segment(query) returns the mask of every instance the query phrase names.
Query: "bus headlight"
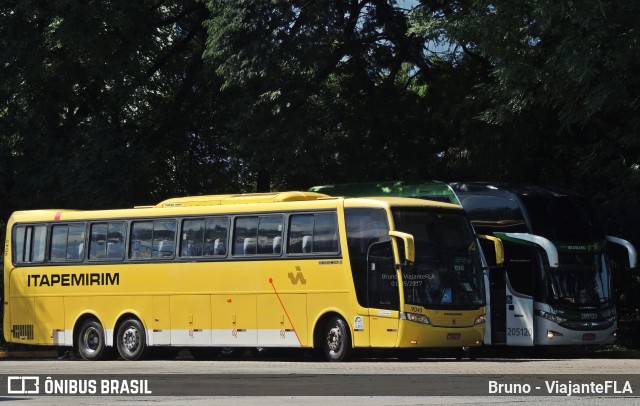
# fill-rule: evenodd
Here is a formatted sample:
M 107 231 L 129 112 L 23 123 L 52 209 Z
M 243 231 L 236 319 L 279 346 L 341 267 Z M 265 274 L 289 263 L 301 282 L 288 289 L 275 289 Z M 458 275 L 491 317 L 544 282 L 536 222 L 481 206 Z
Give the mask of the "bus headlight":
M 413 313 L 405 312 L 400 312 L 400 319 L 402 320 L 406 320 L 418 323 L 425 324 L 430 324 L 430 322 L 429 318 L 425 315 Z
M 545 319 L 549 320 L 558 324 L 563 323 L 567 321 L 567 319 L 556 315 L 552 313 L 540 310 L 535 310 L 535 314 Z
M 475 325 L 481 324 L 486 322 L 486 314 L 485 316 L 484 314 L 477 317 L 476 318 L 474 322 L 474 326 Z

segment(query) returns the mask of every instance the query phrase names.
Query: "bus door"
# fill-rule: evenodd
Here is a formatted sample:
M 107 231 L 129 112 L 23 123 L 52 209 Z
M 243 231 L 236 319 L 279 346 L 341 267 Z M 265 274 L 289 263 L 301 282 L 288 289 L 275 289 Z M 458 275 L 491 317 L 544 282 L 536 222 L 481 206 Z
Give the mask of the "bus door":
M 532 268 L 533 263 L 520 263 L 507 260 L 506 265 L 507 268 L 505 278 L 505 300 L 506 310 L 505 314 L 506 344 L 510 346 L 531 346 L 534 344 L 533 339 L 534 332 L 533 305 L 533 296 L 517 290 L 532 290 L 534 281 L 532 272 L 527 268 Z
M 630 346 L 635 346 L 640 338 L 640 286 L 637 275 L 637 252 L 634 246 L 629 242 L 620 238 L 611 236 L 606 236 L 607 243 L 606 248 L 606 252 L 610 262 L 611 277 L 613 286 L 613 298 L 616 306 L 618 327 L 618 335 L 617 340 Z
M 399 308 L 400 304 L 398 282 L 393 257 L 391 241 L 383 241 L 371 244 L 367 254 L 367 294 L 370 324 L 370 346 L 375 347 L 390 348 L 396 346 L 398 337 L 399 319 Z
M 550 267 L 558 267 L 558 253 L 554 244 L 546 238 L 526 233 L 493 233 L 503 240 L 505 252 L 505 269 L 506 333 L 506 344 L 512 346 L 534 346 L 535 325 L 534 320 L 534 294 L 537 282 L 541 274 L 545 253 Z
M 485 343 L 490 345 L 501 344 L 506 344 L 506 289 L 504 259 L 504 246 L 501 240 L 495 237 L 483 235 L 477 235 L 480 253 L 480 257 L 484 271 L 484 281 L 487 297 L 486 312 L 487 310 L 486 328 L 484 338 Z
M 538 247 L 527 245 L 519 243 L 505 242 L 505 267 L 504 284 L 505 321 L 506 345 L 511 346 L 532 346 L 534 342 L 534 295 L 535 277 L 539 264 L 537 253 Z
M 489 323 L 491 327 L 490 334 L 490 344 L 495 345 L 506 344 L 506 290 L 505 269 L 502 267 L 489 270 L 489 286 L 490 312 Z

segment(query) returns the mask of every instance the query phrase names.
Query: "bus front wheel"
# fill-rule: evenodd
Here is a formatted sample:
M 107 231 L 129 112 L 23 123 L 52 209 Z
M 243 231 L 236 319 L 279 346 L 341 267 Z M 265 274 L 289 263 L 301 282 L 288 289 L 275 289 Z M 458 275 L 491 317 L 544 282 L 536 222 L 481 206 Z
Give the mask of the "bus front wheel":
M 144 354 L 146 346 L 145 330 L 141 322 L 136 319 L 127 319 L 119 326 L 117 334 L 117 348 L 121 357 L 126 360 L 139 360 Z
M 325 327 L 322 342 L 324 353 L 327 360 L 331 362 L 339 362 L 348 359 L 351 353 L 351 342 L 349 328 L 346 322 L 340 317 L 335 316 L 328 321 Z
M 79 330 L 78 337 L 78 352 L 83 359 L 88 360 L 99 360 L 102 356 L 105 350 L 105 336 L 103 326 L 96 320 L 92 319 L 88 319 L 83 322 Z

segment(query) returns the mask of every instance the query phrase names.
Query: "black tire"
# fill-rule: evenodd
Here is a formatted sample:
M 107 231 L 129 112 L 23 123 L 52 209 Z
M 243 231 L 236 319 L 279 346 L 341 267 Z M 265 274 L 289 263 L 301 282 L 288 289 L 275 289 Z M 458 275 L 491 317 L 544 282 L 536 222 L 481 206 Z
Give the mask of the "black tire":
M 86 360 L 98 360 L 102 358 L 105 353 L 105 336 L 103 327 L 96 319 L 87 319 L 82 324 L 78 332 L 77 341 L 77 349 L 80 356 Z
M 347 360 L 350 356 L 352 352 L 350 332 L 348 325 L 345 320 L 340 317 L 336 316 L 328 320 L 322 335 L 321 342 L 325 357 L 329 362 L 339 362 Z
M 116 340 L 116 344 L 118 352 L 123 359 L 128 360 L 138 360 L 142 358 L 146 351 L 146 337 L 144 327 L 140 321 L 132 318 L 124 321 L 118 329 Z

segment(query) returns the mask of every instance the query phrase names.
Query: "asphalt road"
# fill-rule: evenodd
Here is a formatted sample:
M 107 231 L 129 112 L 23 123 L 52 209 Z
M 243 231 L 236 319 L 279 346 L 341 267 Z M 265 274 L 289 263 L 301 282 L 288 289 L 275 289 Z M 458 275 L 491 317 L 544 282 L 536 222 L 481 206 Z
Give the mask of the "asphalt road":
M 343 404 L 357 405 L 506 404 L 521 403 L 600 405 L 617 404 L 640 404 L 640 360 L 635 353 L 612 353 L 570 352 L 564 358 L 561 351 L 549 354 L 494 354 L 474 361 L 429 355 L 412 362 L 400 362 L 396 359 L 367 355 L 346 363 L 321 362 L 300 354 L 254 358 L 220 359 L 212 361 L 196 361 L 184 352 L 175 359 L 131 362 L 121 360 L 92 362 L 78 360 L 36 359 L 0 359 L 0 401 L 18 404 L 138 404 L 151 402 L 155 405 L 196 404 L 261 405 L 266 403 L 283 405 L 305 404 L 312 405 Z M 37 393 L 18 393 L 23 389 L 30 391 L 37 377 Z M 102 393 L 118 393 L 122 396 L 106 396 Z

